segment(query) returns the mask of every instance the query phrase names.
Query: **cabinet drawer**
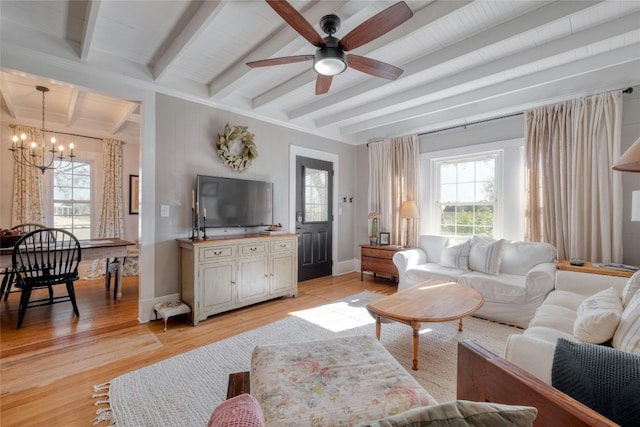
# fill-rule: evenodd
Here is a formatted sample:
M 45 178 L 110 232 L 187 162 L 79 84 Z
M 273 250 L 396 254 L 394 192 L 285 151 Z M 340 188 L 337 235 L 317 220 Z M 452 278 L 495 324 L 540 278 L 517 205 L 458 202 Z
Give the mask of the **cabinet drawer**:
M 383 259 L 387 259 L 391 260 L 396 251 L 379 249 L 365 248 L 361 248 L 361 257 L 366 257 L 364 256 L 375 258 Z
M 227 259 L 236 256 L 236 249 L 235 245 L 230 245 L 228 246 L 218 246 L 202 248 L 200 250 L 200 261 L 207 261 L 223 259 Z
M 271 251 L 274 252 L 290 251 L 294 249 L 295 247 L 295 243 L 296 243 L 294 239 L 282 239 L 284 240 L 272 241 L 271 244 Z
M 239 244 L 239 256 L 248 256 L 264 254 L 268 253 L 268 242 L 264 241 L 265 242 L 259 242 L 247 243 Z
M 361 262 L 361 271 L 369 271 L 374 272 L 378 274 L 387 274 L 397 276 L 398 272 L 394 264 L 390 263 L 385 263 L 369 261 L 365 260 Z

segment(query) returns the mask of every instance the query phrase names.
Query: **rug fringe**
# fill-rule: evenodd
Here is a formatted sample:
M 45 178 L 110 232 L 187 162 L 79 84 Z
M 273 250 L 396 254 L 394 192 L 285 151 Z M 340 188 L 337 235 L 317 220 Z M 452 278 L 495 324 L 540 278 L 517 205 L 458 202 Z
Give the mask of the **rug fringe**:
M 97 400 L 94 404 L 96 406 L 103 404 L 110 405 L 110 387 L 111 383 L 107 382 L 102 384 L 94 385 L 94 393 L 91 398 L 108 398 L 106 399 Z M 99 408 L 96 412 L 96 417 L 93 421 L 94 426 L 102 422 L 107 421 L 109 422 L 109 426 L 116 426 L 116 425 L 112 409 L 110 406 L 106 408 Z M 99 393 L 98 392 L 107 390 L 105 391 L 107 392 Z

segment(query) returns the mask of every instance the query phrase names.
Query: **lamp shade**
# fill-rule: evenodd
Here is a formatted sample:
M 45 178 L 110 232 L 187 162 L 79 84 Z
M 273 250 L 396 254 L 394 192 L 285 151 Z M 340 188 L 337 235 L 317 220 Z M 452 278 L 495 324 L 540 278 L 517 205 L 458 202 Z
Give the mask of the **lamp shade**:
M 613 166 L 614 171 L 615 170 L 627 172 L 640 172 L 640 137 L 631 145 L 631 147 L 624 152 Z
M 637 191 L 632 191 L 632 195 L 631 216 L 631 221 L 640 221 L 640 190 L 635 190 Z
M 414 201 L 404 201 L 400 209 L 400 218 L 413 219 L 420 218 L 416 202 Z

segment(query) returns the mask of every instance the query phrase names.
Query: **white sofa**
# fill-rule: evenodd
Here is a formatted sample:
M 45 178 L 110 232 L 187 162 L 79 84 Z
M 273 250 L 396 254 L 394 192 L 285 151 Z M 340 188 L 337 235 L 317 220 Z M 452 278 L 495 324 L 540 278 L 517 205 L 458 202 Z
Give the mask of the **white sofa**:
M 419 239 L 418 247 L 397 252 L 393 257 L 393 261 L 399 272 L 398 291 L 430 279 L 453 280 L 477 290 L 483 295 L 485 301 L 483 307 L 475 314 L 476 316 L 525 328 L 533 316 L 536 309 L 554 288 L 557 252 L 553 246 L 547 243 L 515 242 L 496 240 L 478 236 L 468 239 L 450 238 L 446 236 L 430 235 L 422 235 Z
M 612 337 L 611 343 L 612 347 L 640 355 L 640 294 L 637 290 L 640 285 L 640 273 L 636 273 L 631 279 L 620 277 L 558 270 L 555 289 L 537 310 L 527 329 L 520 335 L 511 335 L 507 341 L 505 351 L 506 359 L 529 372 L 548 384 L 552 384 L 552 367 L 557 339 L 562 338 L 575 342 L 585 341 L 600 344 L 596 341 L 608 342 L 606 336 Z M 620 308 L 611 307 L 605 300 L 609 287 L 616 291 L 610 293 L 620 298 Z

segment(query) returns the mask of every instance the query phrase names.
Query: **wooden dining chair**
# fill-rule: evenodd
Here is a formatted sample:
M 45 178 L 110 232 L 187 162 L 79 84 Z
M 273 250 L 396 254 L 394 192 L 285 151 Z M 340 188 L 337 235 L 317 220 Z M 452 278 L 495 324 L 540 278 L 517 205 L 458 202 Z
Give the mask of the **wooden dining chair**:
M 0 286 L 0 298 L 4 297 L 4 301 L 7 301 L 9 294 L 17 291 L 12 291 L 12 288 L 15 282 L 15 275 L 11 268 L 5 268 L 0 273 L 3 276 L 1 285 Z M 47 228 L 45 225 L 37 223 L 23 223 L 15 226 L 11 228 L 12 231 L 16 231 L 22 234 L 41 229 Z
M 78 266 L 81 260 L 81 250 L 79 241 L 73 234 L 63 229 L 45 228 L 28 233 L 19 240 L 14 247 L 12 255 L 12 263 L 13 271 L 16 276 L 16 287 L 21 290 L 17 327 L 19 329 L 22 325 L 27 308 L 71 301 L 75 315 L 79 318 L 79 312 L 76 301 L 74 285 L 74 281 L 78 279 Z M 41 289 L 48 289 L 48 298 L 31 299 L 32 291 Z M 53 289 L 54 285 L 66 285 L 67 294 L 55 297 Z

